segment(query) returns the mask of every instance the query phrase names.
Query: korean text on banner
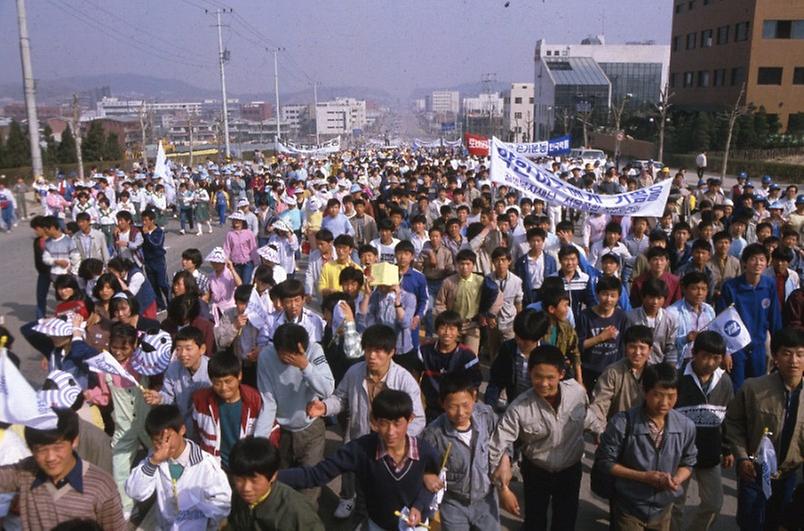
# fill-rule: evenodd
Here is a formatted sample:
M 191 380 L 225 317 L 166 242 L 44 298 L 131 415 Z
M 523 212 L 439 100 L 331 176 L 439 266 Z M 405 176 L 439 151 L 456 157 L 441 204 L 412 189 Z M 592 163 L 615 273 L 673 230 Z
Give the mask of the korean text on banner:
M 491 141 L 491 154 L 490 173 L 492 181 L 512 187 L 530 197 L 538 197 L 550 204 L 563 206 L 587 212 L 604 213 L 611 215 L 632 215 L 654 217 L 662 217 L 670 191 L 672 181 L 668 179 L 654 185 L 631 192 L 613 195 L 601 195 L 580 189 L 560 179 L 548 170 L 528 159 L 514 152 L 494 137 Z

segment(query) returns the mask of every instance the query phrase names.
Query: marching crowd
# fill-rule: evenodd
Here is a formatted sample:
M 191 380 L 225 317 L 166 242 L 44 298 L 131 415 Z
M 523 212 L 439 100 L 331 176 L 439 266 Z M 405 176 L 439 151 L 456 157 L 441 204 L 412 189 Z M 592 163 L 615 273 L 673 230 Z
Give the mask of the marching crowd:
M 612 530 L 711 528 L 723 504 L 723 469 L 736 467 L 739 529 L 800 529 L 804 521 L 801 476 L 804 448 L 804 293 L 799 284 L 804 271 L 804 197 L 793 184 L 783 190 L 766 175 L 757 188 L 743 173 L 725 193 L 719 181 L 649 168 L 542 160 L 555 176 L 591 194 L 619 194 L 670 179 L 673 188 L 661 218 L 590 213 L 544 202 L 490 179 L 487 160 L 450 151 L 358 150 L 316 158 L 283 156 L 159 171 L 143 166 L 34 181 L 32 188 L 43 214 L 28 217 L 25 182 L 0 187 L 3 230 L 27 220 L 34 232 L 37 320 L 6 336 L 11 361 L 17 334 L 36 348 L 48 373 L 38 397 L 59 416 L 56 429 L 3 427 L 0 448 L 0 507 L 4 529 L 205 529 L 261 530 L 325 529 L 316 509 L 321 488 L 340 475 L 341 489 L 335 520 L 360 515 L 361 530 L 407 529 L 439 523 L 443 530 L 500 529 L 500 508 L 524 517 L 524 530 L 576 528 L 585 443 L 596 447 L 590 480 L 594 494 L 608 500 Z M 165 231 L 175 217 L 182 239 L 181 265 L 166 261 Z M 204 256 L 192 242 L 215 230 L 226 231 L 224 243 Z M 686 493 L 694 475 L 701 503 L 685 515 Z M 720 329 L 711 326 L 717 315 L 734 310 L 739 317 Z M 728 348 L 741 326 L 750 332 L 750 344 Z M 344 443 L 327 453 L 327 431 L 342 435 Z

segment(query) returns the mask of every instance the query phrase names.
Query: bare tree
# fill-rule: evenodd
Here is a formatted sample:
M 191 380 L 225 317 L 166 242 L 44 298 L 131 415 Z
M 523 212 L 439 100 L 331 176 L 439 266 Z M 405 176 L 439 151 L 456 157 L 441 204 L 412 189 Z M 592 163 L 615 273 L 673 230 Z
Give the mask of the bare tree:
M 727 111 L 726 116 L 728 123 L 728 130 L 722 163 L 721 174 L 721 179 L 725 179 L 727 168 L 730 148 L 735 124 L 738 118 L 751 112 L 751 106 L 743 103 L 743 101 L 745 94 L 745 82 L 743 82 L 737 99 L 734 105 Z
M 669 90 L 669 84 L 666 83 L 660 95 L 659 103 L 655 105 L 659 119 L 659 143 L 657 157 L 657 161 L 661 162 L 663 159 L 665 128 L 667 121 L 667 116 L 672 105 L 670 101 L 675 94 Z
M 619 168 L 621 140 L 621 120 L 627 103 L 632 97 L 632 93 L 626 93 L 619 104 L 611 107 L 611 111 L 614 119 L 615 139 L 615 151 L 614 155 L 615 165 Z

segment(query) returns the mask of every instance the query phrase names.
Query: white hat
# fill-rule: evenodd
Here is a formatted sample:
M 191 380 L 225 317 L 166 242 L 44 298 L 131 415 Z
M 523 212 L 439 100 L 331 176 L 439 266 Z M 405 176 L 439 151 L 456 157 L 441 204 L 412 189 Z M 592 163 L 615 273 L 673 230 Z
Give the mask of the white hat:
M 264 246 L 257 249 L 257 254 L 263 259 L 274 264 L 279 264 L 280 258 L 277 249 L 273 246 L 269 244 Z
M 248 207 L 250 204 L 248 200 L 249 199 L 241 198 L 237 203 L 237 208 Z
M 37 324 L 33 326 L 32 330 L 48 336 L 56 337 L 71 336 L 73 333 L 73 327 L 72 323 L 61 317 L 55 317 L 53 318 L 41 319 Z
M 324 205 L 323 201 L 319 198 L 314 196 L 308 199 L 306 207 L 309 212 L 313 213 L 318 211 L 322 209 Z
M 221 247 L 215 247 L 206 257 L 205 261 L 212 263 L 226 263 L 227 259 L 224 249 Z
M 282 196 L 282 201 L 286 204 L 292 206 L 297 204 L 297 202 L 296 198 L 291 196 L 285 195 Z
M 271 228 L 275 230 L 286 232 L 293 232 L 292 228 L 284 219 L 278 219 L 272 223 Z
M 242 212 L 238 211 L 234 211 L 228 216 L 229 220 L 235 220 L 246 221 L 246 217 L 245 216 Z
M 723 200 L 723 206 L 732 206 L 733 208 L 734 204 L 733 201 L 730 199 L 727 198 Z
M 71 408 L 82 391 L 82 387 L 77 383 L 72 375 L 62 370 L 53 370 L 48 374 L 47 379 L 53 381 L 57 388 L 39 391 L 38 394 L 42 401 L 50 407 L 58 409 L 67 409 Z
M 162 330 L 158 330 L 152 333 L 142 336 L 139 347 L 135 351 L 132 358 L 132 366 L 136 372 L 142 375 L 154 375 L 163 373 L 167 368 L 172 358 L 173 345 L 170 334 Z

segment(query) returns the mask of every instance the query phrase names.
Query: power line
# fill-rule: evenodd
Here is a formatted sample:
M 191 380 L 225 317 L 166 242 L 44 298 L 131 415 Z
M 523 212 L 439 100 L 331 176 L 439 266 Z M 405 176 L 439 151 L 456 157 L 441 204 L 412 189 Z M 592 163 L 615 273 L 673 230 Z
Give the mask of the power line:
M 69 5 L 65 5 L 55 0 L 46 0 L 53 6 L 79 21 L 89 26 L 94 30 L 102 33 L 116 40 L 120 39 L 120 35 L 115 33 L 110 30 L 100 21 L 94 20 L 84 12 Z M 143 43 L 132 38 L 128 38 L 127 42 L 127 46 L 140 50 L 164 61 L 176 64 L 202 69 L 208 68 L 210 66 L 201 64 L 189 62 L 186 58 L 179 56 L 170 57 L 169 55 L 165 55 L 162 50 L 146 43 Z

